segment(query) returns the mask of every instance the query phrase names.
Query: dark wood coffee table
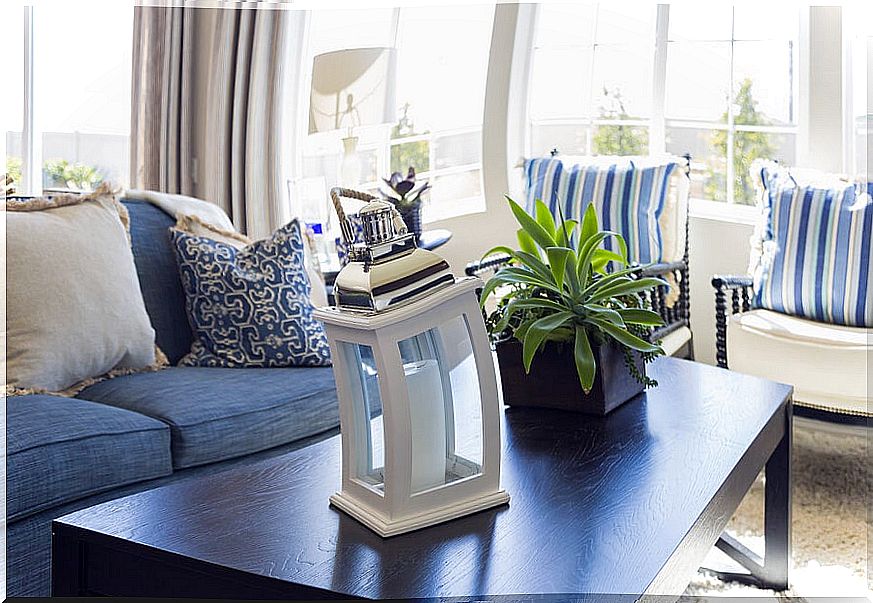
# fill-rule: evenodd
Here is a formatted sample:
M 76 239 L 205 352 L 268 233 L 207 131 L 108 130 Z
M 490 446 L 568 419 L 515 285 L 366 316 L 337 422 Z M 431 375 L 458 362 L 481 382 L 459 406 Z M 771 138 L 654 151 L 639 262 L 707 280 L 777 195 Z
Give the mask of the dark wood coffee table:
M 509 505 L 385 540 L 327 504 L 339 485 L 340 450 L 338 437 L 266 462 L 174 484 L 109 502 L 57 519 L 53 524 L 53 594 L 171 597 L 280 598 L 354 597 L 397 598 L 529 594 L 630 594 L 680 594 L 714 543 L 753 570 L 751 579 L 773 588 L 785 588 L 789 563 L 791 408 L 791 387 L 669 357 L 658 361 L 650 369 L 661 385 L 602 418 L 550 410 L 511 408 L 504 412 L 503 485 L 512 497 Z M 756 476 L 766 464 L 765 556 L 763 560 L 720 535 Z

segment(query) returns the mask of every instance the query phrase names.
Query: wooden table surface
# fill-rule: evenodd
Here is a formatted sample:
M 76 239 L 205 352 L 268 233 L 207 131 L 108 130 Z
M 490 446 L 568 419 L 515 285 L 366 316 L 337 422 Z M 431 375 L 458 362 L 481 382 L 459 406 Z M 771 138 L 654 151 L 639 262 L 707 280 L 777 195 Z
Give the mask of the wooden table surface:
M 353 596 L 380 598 L 441 597 L 512 594 L 597 593 L 631 594 L 682 591 L 754 479 L 785 435 L 786 410 L 790 412 L 791 387 L 683 360 L 663 358 L 649 368 L 661 384 L 603 418 L 540 409 L 508 408 L 504 413 L 502 484 L 512 497 L 509 505 L 385 540 L 328 505 L 328 497 L 340 487 L 340 449 L 338 437 L 263 463 L 174 484 L 109 502 L 61 518 L 54 523 L 54 593 L 162 596 L 286 597 Z

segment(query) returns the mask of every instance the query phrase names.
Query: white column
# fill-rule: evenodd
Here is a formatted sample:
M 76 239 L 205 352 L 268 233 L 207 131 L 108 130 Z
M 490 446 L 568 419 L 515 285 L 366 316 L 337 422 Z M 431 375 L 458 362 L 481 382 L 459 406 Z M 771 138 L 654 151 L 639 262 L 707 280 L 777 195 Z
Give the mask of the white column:
M 41 142 L 35 125 L 34 68 L 34 26 L 33 22 L 34 10 L 33 6 L 24 6 L 24 80 L 23 84 L 24 96 L 24 103 L 22 137 L 22 192 L 26 194 L 37 195 L 42 193 Z
M 843 144 L 843 128 L 842 25 L 841 6 L 814 6 L 802 10 L 799 87 L 800 123 L 797 150 L 797 162 L 798 166 L 839 173 L 842 168 Z
M 656 35 L 654 53 L 653 86 L 653 101 L 650 134 L 650 142 L 649 151 L 653 154 L 666 152 L 665 98 L 666 80 L 667 46 L 669 22 L 669 5 L 660 3 L 657 7 Z

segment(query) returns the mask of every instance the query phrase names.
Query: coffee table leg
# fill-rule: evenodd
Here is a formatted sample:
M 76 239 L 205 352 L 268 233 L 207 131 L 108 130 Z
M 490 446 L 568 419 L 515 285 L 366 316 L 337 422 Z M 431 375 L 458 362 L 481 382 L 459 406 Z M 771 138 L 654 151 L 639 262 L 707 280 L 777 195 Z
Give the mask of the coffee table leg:
M 793 415 L 791 402 L 786 407 L 785 428 L 784 435 L 766 464 L 765 473 L 765 502 L 764 515 L 765 551 L 763 573 L 760 577 L 763 585 L 774 590 L 785 590 L 788 586 L 788 577 L 791 554 L 791 462 Z
M 788 402 L 784 412 L 782 437 L 765 465 L 764 522 L 765 554 L 763 559 L 727 533 L 722 534 L 716 543 L 718 548 L 750 572 L 742 573 L 706 569 L 724 581 L 733 581 L 779 591 L 788 589 L 788 577 L 791 554 L 791 460 L 793 416 L 792 403 Z
M 53 524 L 52 531 L 52 542 L 51 593 L 53 597 L 77 597 L 85 595 L 83 591 L 81 547 L 80 542 L 65 530 Z

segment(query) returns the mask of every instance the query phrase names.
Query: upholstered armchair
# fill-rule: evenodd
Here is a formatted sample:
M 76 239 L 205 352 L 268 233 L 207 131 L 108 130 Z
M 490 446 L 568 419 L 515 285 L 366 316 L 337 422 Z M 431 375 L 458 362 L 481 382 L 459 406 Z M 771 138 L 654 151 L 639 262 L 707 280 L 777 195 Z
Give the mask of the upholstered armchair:
M 753 175 L 760 186 L 761 221 L 752 242 L 751 276 L 714 276 L 716 332 L 716 358 L 719 366 L 793 385 L 795 389 L 795 414 L 832 422 L 865 425 L 870 418 L 867 372 L 868 356 L 872 350 L 869 327 L 873 312 L 870 284 L 871 250 L 870 242 L 873 205 L 864 187 L 825 175 L 813 175 L 771 164 L 760 163 L 753 167 Z
M 652 309 L 662 316 L 666 325 L 653 330 L 649 336 L 652 341 L 659 341 L 668 355 L 693 359 L 693 344 L 690 326 L 690 312 L 688 254 L 688 187 L 690 157 L 661 156 L 655 157 L 586 157 L 553 155 L 547 158 L 535 158 L 524 161 L 524 191 L 526 208 L 531 212 L 536 200 L 540 199 L 549 204 L 557 219 L 559 211 L 567 218 L 578 219 L 592 199 L 597 205 L 601 226 L 617 231 L 628 240 L 631 259 L 640 265 L 639 276 L 661 276 L 670 284 L 656 289 L 647 297 Z M 498 269 L 510 259 L 506 254 L 495 254 L 467 265 L 465 274 L 486 277 Z M 625 209 L 641 207 L 632 218 Z M 514 241 L 514 233 L 507 233 L 507 241 Z M 621 190 L 615 185 L 622 182 Z

